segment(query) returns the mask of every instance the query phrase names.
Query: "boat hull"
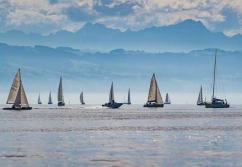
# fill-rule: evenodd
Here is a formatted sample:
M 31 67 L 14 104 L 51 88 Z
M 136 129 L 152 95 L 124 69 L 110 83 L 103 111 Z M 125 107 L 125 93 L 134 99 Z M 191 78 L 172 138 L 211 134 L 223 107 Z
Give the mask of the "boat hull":
M 154 103 L 152 104 L 144 104 L 143 108 L 144 107 L 155 108 L 161 107 L 164 107 L 164 104 L 158 104 Z
M 107 107 L 112 108 L 115 109 L 113 108 L 118 108 L 122 106 L 124 104 L 122 103 L 111 103 L 113 104 L 109 103 L 105 103 L 105 104 L 101 106 L 103 107 Z
M 3 108 L 3 110 L 32 110 L 32 107 L 27 107 L 19 108 L 15 108 L 11 107 L 13 108 Z
M 83 105 L 85 105 L 85 103 L 80 103 Z
M 58 106 L 65 106 L 65 103 L 61 102 L 60 103 L 59 101 Z
M 204 106 L 206 104 L 204 103 L 199 103 L 196 105 L 200 106 Z
M 50 105 L 54 103 L 48 103 Z
M 166 104 L 172 104 L 170 103 L 163 103 Z
M 43 103 L 38 103 L 40 105 Z
M 228 104 L 205 104 L 205 107 L 208 108 L 228 108 L 231 106 Z

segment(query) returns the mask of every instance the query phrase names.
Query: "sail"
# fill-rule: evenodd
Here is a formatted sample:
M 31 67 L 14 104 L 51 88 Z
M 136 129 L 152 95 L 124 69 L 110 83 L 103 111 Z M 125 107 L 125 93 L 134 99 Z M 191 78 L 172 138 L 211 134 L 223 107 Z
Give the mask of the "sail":
M 203 99 L 202 90 L 202 86 L 201 86 L 198 98 L 197 103 L 198 104 L 203 103 Z
M 156 91 L 157 91 L 156 87 L 156 83 L 155 74 L 153 74 L 150 85 L 149 93 L 148 98 L 148 102 L 155 102 L 156 100 Z
M 62 85 L 62 78 L 61 76 L 60 80 L 58 92 L 58 102 L 64 102 L 63 90 Z
M 166 101 L 164 102 L 168 103 L 171 103 L 168 92 L 166 95 Z
M 17 96 L 15 101 L 14 106 L 18 108 L 19 107 L 29 107 L 29 106 L 25 92 L 21 81 L 20 79 L 20 87 L 18 91 Z
M 20 69 L 19 69 L 16 74 L 14 80 L 12 84 L 12 87 L 11 87 L 9 95 L 7 100 L 7 104 L 14 104 L 17 96 L 20 85 Z
M 50 91 L 48 103 L 51 104 L 52 102 L 51 93 Z
M 115 102 L 114 97 L 113 83 L 112 81 L 112 83 L 109 96 L 109 103 L 111 103 L 111 104 Z
M 38 101 L 39 105 L 41 102 L 40 95 L 39 93 Z
M 82 92 L 80 96 L 80 102 L 83 104 L 84 103 L 83 92 Z
M 156 101 L 154 101 L 158 104 L 163 104 L 163 100 L 161 96 L 159 88 L 157 83 L 155 80 L 156 84 Z
M 130 91 L 130 90 L 129 88 L 128 95 L 128 104 L 131 104 Z

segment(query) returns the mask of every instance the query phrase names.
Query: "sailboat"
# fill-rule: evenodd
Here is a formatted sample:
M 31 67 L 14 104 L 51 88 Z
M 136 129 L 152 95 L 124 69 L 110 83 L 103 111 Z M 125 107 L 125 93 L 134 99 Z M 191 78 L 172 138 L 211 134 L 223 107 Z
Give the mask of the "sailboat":
M 165 102 L 164 104 L 171 104 L 170 97 L 169 99 L 169 94 L 167 92 Z
M 24 89 L 22 82 L 21 77 L 20 69 L 19 69 L 16 74 L 13 82 L 10 91 L 7 101 L 7 104 L 12 104 L 14 105 L 10 108 L 2 108 L 5 110 L 30 110 L 33 108 L 29 106 L 28 102 Z
M 204 105 L 205 105 L 205 104 L 203 100 L 203 95 L 202 86 L 201 86 L 198 98 L 197 103 L 197 105 L 201 106 Z
M 51 95 L 51 91 L 49 94 L 48 104 L 53 104 Z
M 212 100 L 211 98 L 212 102 L 205 102 L 205 107 L 208 108 L 229 108 L 230 106 L 231 105 L 227 104 L 227 100 L 226 99 L 224 100 L 216 98 L 215 93 L 216 78 L 217 62 L 217 50 L 216 48 L 215 55 L 214 70 L 213 75 L 214 73 L 213 78 L 213 89 Z
M 80 101 L 82 105 L 86 105 L 85 104 L 83 96 L 83 91 L 80 95 Z
M 38 104 L 42 104 L 40 97 L 40 95 L 39 93 L 38 100 Z
M 60 77 L 60 80 L 58 92 L 58 106 L 65 106 L 63 93 L 62 82 L 62 77 Z
M 164 106 L 163 102 L 158 86 L 155 76 L 155 74 L 153 74 L 150 85 L 149 93 L 148 97 L 148 101 L 147 102 L 143 107 L 162 107 Z
M 124 104 L 131 105 L 130 90 L 130 88 L 128 92 L 128 97 L 127 102 L 122 103 Z M 125 99 L 125 97 L 123 98 Z M 124 101 L 125 101 L 126 100 L 124 100 Z
M 114 94 L 113 83 L 112 83 L 109 96 L 109 102 L 102 105 L 104 107 L 114 108 L 118 108 L 123 105 L 123 103 L 119 103 L 115 102 L 114 98 Z

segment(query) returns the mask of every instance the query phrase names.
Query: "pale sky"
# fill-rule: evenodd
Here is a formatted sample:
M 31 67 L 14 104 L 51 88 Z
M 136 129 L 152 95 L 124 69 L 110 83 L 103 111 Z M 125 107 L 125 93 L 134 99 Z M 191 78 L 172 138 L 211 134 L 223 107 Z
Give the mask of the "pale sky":
M 121 30 L 125 30 L 129 28 L 133 30 L 138 30 L 153 26 L 160 26 L 176 24 L 187 19 L 192 19 L 196 21 L 200 20 L 212 31 L 219 31 L 223 32 L 227 35 L 231 36 L 239 33 L 242 34 L 242 0 L 0 0 L 0 32 L 5 32 L 13 29 L 22 30 L 27 33 L 31 32 L 44 34 L 46 35 L 61 30 L 66 30 L 74 32 L 81 28 L 86 22 L 101 23 L 112 28 L 117 28 Z

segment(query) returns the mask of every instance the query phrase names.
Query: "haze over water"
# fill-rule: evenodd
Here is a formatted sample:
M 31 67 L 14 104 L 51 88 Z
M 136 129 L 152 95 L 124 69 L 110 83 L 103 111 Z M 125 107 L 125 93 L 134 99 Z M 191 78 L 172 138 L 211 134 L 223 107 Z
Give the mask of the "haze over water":
M 98 105 L 88 105 L 84 106 L 76 105 L 66 105 L 66 107 L 59 108 L 55 105 L 50 106 L 44 105 L 36 105 L 32 111 L 5 111 L 0 108 L 0 140 L 1 144 L 0 151 L 0 162 L 1 166 L 82 166 L 190 166 L 242 166 L 241 158 L 242 146 L 241 142 L 242 134 L 242 128 L 241 117 L 242 119 L 241 105 L 233 105 L 228 109 L 207 109 L 193 105 L 167 105 L 163 108 L 159 109 L 150 109 L 144 108 L 140 105 L 123 106 L 122 108 L 116 110 L 103 108 Z

